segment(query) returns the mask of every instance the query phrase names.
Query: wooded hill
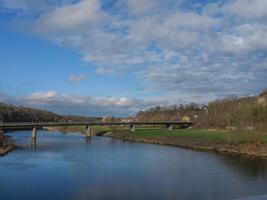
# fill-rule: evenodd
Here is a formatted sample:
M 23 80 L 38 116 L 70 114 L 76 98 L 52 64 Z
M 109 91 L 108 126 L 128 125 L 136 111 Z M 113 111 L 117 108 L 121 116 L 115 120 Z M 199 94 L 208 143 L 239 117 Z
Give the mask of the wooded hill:
M 167 107 L 156 107 L 143 111 L 137 112 L 136 118 L 140 121 L 166 121 L 189 120 L 197 123 L 196 127 L 203 128 L 238 129 L 250 130 L 267 131 L 267 90 L 259 95 L 239 98 L 233 97 L 215 101 L 205 105 L 200 105 L 193 103 L 185 105 L 175 105 Z M 68 115 L 59 115 L 55 113 L 32 108 L 29 108 L 21 106 L 16 106 L 0 103 L 0 122 L 53 122 L 98 121 L 102 118 L 96 118 Z
M 80 116 L 66 115 L 59 115 L 55 113 L 47 111 L 31 108 L 20 106 L 15 106 L 2 103 L 0 103 L 0 122 L 56 122 L 85 121 L 92 121 L 101 120 L 98 118 L 84 117 Z
M 175 105 L 167 107 L 157 107 L 149 109 L 144 111 L 140 111 L 136 116 L 138 120 L 143 121 L 161 121 L 190 120 L 197 123 L 197 127 L 204 128 L 215 128 L 230 129 L 237 130 L 235 129 L 252 130 L 267 131 L 267 89 L 266 91 L 256 96 L 244 97 L 241 98 L 233 97 L 215 101 L 210 103 L 207 105 L 198 105 L 193 103 L 186 105 Z

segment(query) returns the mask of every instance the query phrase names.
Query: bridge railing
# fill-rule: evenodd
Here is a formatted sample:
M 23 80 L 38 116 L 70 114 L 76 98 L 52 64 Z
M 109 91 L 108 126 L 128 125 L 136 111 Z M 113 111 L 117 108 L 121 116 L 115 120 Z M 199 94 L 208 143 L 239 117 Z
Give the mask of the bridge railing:
M 108 125 L 191 125 L 195 124 L 193 122 L 169 121 L 160 121 L 158 122 L 22 122 L 18 122 L 4 123 L 0 123 L 0 128 L 9 127 L 31 127 L 50 126 L 73 126 L 82 125 L 80 126 L 95 125 L 101 126 Z

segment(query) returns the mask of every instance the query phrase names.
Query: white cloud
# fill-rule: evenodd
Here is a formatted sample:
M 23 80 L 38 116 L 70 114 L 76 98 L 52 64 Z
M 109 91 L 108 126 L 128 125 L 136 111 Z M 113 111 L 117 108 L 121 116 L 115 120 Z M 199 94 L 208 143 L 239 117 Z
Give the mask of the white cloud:
M 91 25 L 95 25 L 101 22 L 106 17 L 104 13 L 100 8 L 100 4 L 98 0 L 83 0 L 75 4 L 65 5 L 54 10 L 50 12 L 44 14 L 37 20 L 35 28 L 37 32 L 49 34 L 51 32 L 59 33 L 63 33 L 66 31 L 80 31 L 80 29 L 86 28 Z
M 154 99 L 144 100 L 146 99 L 132 99 L 125 97 L 117 97 L 119 98 L 111 97 L 101 97 L 83 96 L 67 94 L 63 94 L 55 91 L 47 91 L 45 92 L 36 92 L 29 95 L 24 96 L 10 97 L 9 101 L 15 104 L 50 110 L 56 112 L 63 114 L 77 114 L 91 116 L 113 115 L 118 116 L 126 116 L 134 114 L 141 109 L 149 108 L 151 106 L 162 105 L 167 103 L 166 101 Z
M 120 1 L 127 2 L 128 13 L 129 11 L 130 15 L 137 16 L 147 15 L 151 15 L 151 13 L 157 13 L 166 11 L 166 9 L 173 8 L 171 9 L 177 10 L 182 2 L 184 2 L 184 0 L 125 0 L 127 1 L 122 0 Z
M 129 0 L 128 3 L 129 9 L 131 13 L 135 15 L 140 14 L 146 13 L 150 11 L 152 10 L 150 9 L 157 8 L 161 1 L 162 0 Z
M 10 11 L 14 10 L 15 11 L 19 12 L 20 15 L 18 16 L 22 17 L 24 15 L 22 14 L 29 15 L 38 13 L 40 14 L 44 12 L 47 12 L 56 8 L 59 6 L 62 6 L 71 2 L 75 0 L 56 0 L 58 1 L 52 0 L 0 0 L 0 8 L 7 9 Z
M 222 3 L 215 2 L 201 5 L 196 9 L 186 7 L 187 1 L 163 0 L 119 0 L 115 7 L 106 8 L 102 6 L 104 1 L 96 0 L 82 0 L 58 5 L 57 9 L 52 9 L 41 14 L 39 18 L 35 20 L 35 31 L 50 40 L 62 46 L 75 49 L 81 53 L 84 61 L 93 65 L 98 73 L 106 74 L 129 73 L 143 80 L 146 84 L 142 86 L 146 92 L 163 91 L 168 91 L 171 96 L 181 97 L 186 101 L 205 101 L 233 94 L 240 94 L 254 93 L 266 88 L 267 64 L 267 23 L 266 0 L 229 0 Z M 129 101 L 115 99 L 122 104 Z M 81 77 L 73 77 L 72 80 L 79 80 Z
M 85 74 L 80 74 L 76 75 L 71 75 L 68 80 L 71 82 L 78 83 L 76 82 L 81 82 L 81 81 L 86 79 L 87 77 L 87 75 Z
M 243 59 L 248 59 L 248 57 L 251 53 L 256 52 L 261 52 L 265 55 L 267 48 L 267 33 L 266 35 L 267 28 L 267 24 L 252 24 L 244 23 L 246 24 L 237 25 L 230 30 L 229 31 L 221 32 L 217 34 L 217 39 L 215 37 L 214 41 L 216 40 L 217 46 L 213 45 L 213 51 L 215 47 L 218 54 L 220 52 L 224 53 L 228 53 L 238 56 L 233 58 L 234 59 L 238 59 L 238 57 L 243 56 Z
M 265 19 L 267 18 L 267 14 L 266 10 L 267 6 L 267 1 L 265 0 L 237 0 L 233 1 L 230 1 L 230 3 L 226 5 L 224 9 L 229 12 L 233 14 L 238 15 L 242 17 L 244 17 L 248 19 Z
M 27 97 L 24 98 L 31 101 L 48 101 L 52 100 L 57 96 L 57 92 L 53 91 L 50 91 L 46 92 L 37 92 L 27 96 Z

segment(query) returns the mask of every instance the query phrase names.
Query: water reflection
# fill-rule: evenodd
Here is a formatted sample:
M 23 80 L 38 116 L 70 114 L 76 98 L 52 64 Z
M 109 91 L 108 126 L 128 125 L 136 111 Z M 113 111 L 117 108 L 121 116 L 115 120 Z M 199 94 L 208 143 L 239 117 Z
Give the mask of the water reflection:
M 254 158 L 249 158 L 230 156 L 220 156 L 220 157 L 223 162 L 229 169 L 234 171 L 236 173 L 242 173 L 243 175 L 252 177 L 257 178 L 266 178 L 267 174 L 267 161 L 266 159 Z
M 37 140 L 31 141 L 30 132 L 14 133 L 13 136 L 19 148 L 0 160 L 0 181 L 1 199 L 36 199 L 40 200 L 55 199 L 141 199 L 203 199 L 207 200 L 220 199 L 232 199 L 265 194 L 267 182 L 267 161 L 225 156 L 208 153 L 157 145 L 124 142 L 102 137 L 85 137 L 79 134 L 63 134 L 40 131 Z
M 32 138 L 31 141 L 31 148 L 32 150 L 36 150 L 37 145 L 36 138 Z
M 87 144 L 91 144 L 91 137 L 87 136 L 85 137 L 86 143 Z

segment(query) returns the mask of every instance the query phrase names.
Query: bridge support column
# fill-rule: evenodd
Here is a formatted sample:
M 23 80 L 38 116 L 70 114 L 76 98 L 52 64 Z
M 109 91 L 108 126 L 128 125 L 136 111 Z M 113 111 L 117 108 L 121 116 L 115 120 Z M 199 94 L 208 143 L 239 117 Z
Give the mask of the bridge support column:
M 168 123 L 167 128 L 169 131 L 173 130 L 173 125 L 169 125 Z
M 37 134 L 36 128 L 35 126 L 32 130 L 32 139 L 36 140 Z
M 36 140 L 36 138 L 32 138 L 31 143 L 31 147 L 34 151 L 35 150 L 37 145 Z
M 135 132 L 136 128 L 136 126 L 134 125 L 130 125 L 130 132 Z
M 85 138 L 86 144 L 91 144 L 91 137 L 86 136 Z
M 91 137 L 92 135 L 92 126 L 90 125 L 88 126 L 86 126 L 86 137 Z

